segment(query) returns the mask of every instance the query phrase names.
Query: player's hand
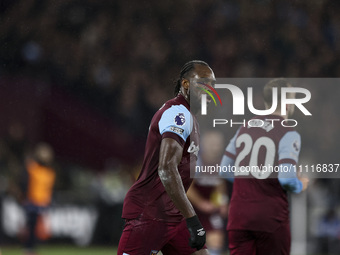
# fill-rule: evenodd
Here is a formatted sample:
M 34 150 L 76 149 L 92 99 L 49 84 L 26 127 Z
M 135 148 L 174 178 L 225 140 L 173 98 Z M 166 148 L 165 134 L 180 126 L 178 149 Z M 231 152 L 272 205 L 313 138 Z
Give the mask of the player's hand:
M 301 182 L 303 186 L 302 187 L 302 191 L 305 191 L 307 189 L 309 182 L 309 178 L 307 177 L 298 177 Z
M 186 219 L 187 227 L 189 231 L 190 235 L 189 242 L 189 246 L 198 250 L 202 249 L 206 241 L 206 232 L 202 225 L 201 224 L 196 214 L 195 216 Z

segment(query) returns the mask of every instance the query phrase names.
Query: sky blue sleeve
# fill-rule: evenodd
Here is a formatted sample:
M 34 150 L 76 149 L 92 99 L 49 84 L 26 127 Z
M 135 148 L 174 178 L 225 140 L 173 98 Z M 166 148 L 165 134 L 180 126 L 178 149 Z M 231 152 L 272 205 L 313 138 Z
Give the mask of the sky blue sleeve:
M 186 140 L 190 134 L 192 129 L 191 124 L 192 123 L 191 119 L 191 115 L 190 113 L 185 106 L 181 105 L 173 105 L 173 106 L 163 112 L 162 116 L 158 124 L 159 128 L 159 131 L 161 135 L 166 132 L 171 132 L 176 134 L 181 137 L 185 142 Z
M 279 163 L 280 170 L 278 175 L 278 179 L 282 187 L 287 190 L 296 193 L 300 193 L 302 190 L 302 185 L 301 181 L 297 177 L 296 172 L 297 172 L 296 168 L 296 164 L 297 164 L 300 151 L 301 143 L 301 138 L 299 134 L 295 131 L 290 131 L 285 134 L 282 138 L 279 143 L 278 155 Z
M 303 186 L 301 182 L 297 177 L 296 172 L 296 166 L 292 164 L 283 164 L 279 165 L 280 169 L 278 176 L 278 179 L 281 185 L 285 190 L 290 191 L 296 193 L 300 193 L 302 190 Z
M 299 155 L 300 151 L 301 143 L 301 138 L 297 131 L 290 131 L 285 134 L 281 139 L 279 143 L 278 154 L 279 165 L 280 164 L 288 163 L 297 164 Z
M 234 136 L 230 141 L 227 147 L 226 148 L 225 153 L 222 159 L 220 164 L 222 169 L 227 170 L 225 171 L 221 171 L 220 174 L 221 177 L 226 179 L 231 182 L 235 181 L 234 180 L 234 172 L 232 171 L 233 169 L 232 167 L 234 166 L 236 154 L 236 139 L 238 135 L 240 129 L 238 129 L 238 130 Z

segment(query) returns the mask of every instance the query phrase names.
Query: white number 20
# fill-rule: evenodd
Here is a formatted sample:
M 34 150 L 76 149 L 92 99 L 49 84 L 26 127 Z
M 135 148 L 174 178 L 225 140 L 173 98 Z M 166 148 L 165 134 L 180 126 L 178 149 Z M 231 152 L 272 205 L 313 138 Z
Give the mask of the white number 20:
M 270 165 L 272 167 L 274 163 L 276 150 L 274 141 L 269 138 L 264 136 L 257 139 L 254 144 L 252 137 L 248 134 L 245 133 L 241 135 L 236 139 L 236 147 L 239 148 L 244 143 L 244 148 L 238 155 L 235 161 L 235 168 L 236 166 L 235 176 L 247 176 L 251 174 L 258 179 L 267 179 L 272 172 L 268 170 Z M 265 146 L 266 152 L 264 162 L 264 166 L 266 166 L 266 170 L 261 170 L 258 165 L 258 157 L 259 151 L 262 146 Z M 249 165 L 240 167 L 240 162 L 250 154 Z

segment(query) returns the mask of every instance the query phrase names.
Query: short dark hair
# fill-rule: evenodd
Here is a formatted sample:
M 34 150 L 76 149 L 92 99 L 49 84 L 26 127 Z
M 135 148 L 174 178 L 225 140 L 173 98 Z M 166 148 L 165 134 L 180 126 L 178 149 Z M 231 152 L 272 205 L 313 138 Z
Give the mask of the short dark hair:
M 270 80 L 264 87 L 263 92 L 263 94 L 264 100 L 266 104 L 271 105 L 272 105 L 272 92 L 273 88 L 277 88 L 278 90 L 278 97 L 280 100 L 281 96 L 281 88 L 286 87 L 290 87 L 292 86 L 286 79 L 282 78 L 278 78 Z
M 189 73 L 193 70 L 194 70 L 195 66 L 196 65 L 200 65 L 209 66 L 206 62 L 199 60 L 193 60 L 188 62 L 187 62 L 182 68 L 180 72 L 179 78 L 176 80 L 175 85 L 174 93 L 175 97 L 179 92 L 181 87 L 181 82 L 183 78 L 186 78 Z

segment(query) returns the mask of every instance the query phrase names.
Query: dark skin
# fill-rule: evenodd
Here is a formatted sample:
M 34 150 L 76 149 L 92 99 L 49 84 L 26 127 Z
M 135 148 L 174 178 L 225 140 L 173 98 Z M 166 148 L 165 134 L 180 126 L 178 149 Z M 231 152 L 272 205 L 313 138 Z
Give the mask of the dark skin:
M 177 207 L 185 218 L 189 218 L 195 216 L 196 214 L 186 194 L 181 177 L 178 171 L 178 166 L 182 158 L 183 149 L 178 142 L 170 138 L 166 138 L 161 141 L 158 173 L 167 193 Z M 196 86 L 193 81 L 191 85 L 189 80 L 205 78 L 211 79 L 213 82 L 215 78 L 213 71 L 209 67 L 202 65 L 196 65 L 189 79 L 182 79 L 182 86 L 180 92 L 189 103 L 190 86 Z M 200 96 L 199 92 L 195 93 L 192 89 L 191 100 L 197 100 Z M 210 253 L 205 249 L 198 251 L 192 254 L 199 255 L 205 255 Z

